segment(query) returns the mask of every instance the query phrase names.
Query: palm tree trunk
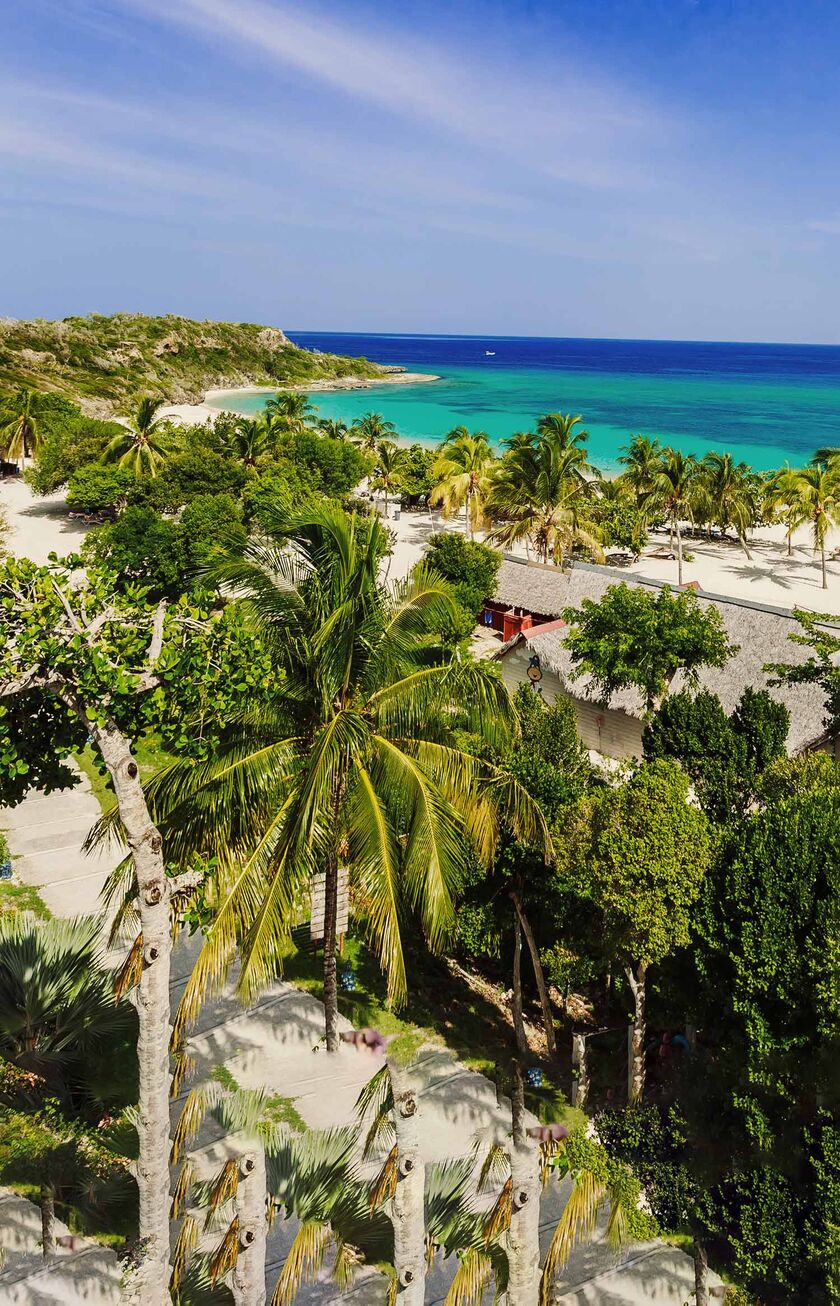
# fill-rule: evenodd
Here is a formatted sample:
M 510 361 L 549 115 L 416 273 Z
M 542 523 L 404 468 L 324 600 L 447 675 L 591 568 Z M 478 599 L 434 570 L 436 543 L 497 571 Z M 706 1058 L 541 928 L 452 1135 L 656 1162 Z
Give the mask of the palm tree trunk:
M 397 1306 L 423 1306 L 425 1295 L 426 1260 L 425 1249 L 425 1165 L 420 1152 L 417 1099 L 409 1078 L 407 1068 L 394 1058 L 389 1058 L 388 1065 L 393 1101 L 393 1113 L 396 1137 L 398 1176 L 390 1211 L 394 1234 L 394 1264 L 397 1276 Z
M 387 486 L 384 492 L 384 514 L 386 521 L 388 518 L 388 508 L 389 500 Z
M 518 890 L 513 890 L 510 894 L 518 920 L 528 946 L 540 999 L 545 1030 L 548 1054 L 553 1059 L 556 1055 L 556 1041 L 553 1014 L 543 967 L 532 929 L 525 913 L 521 895 Z
M 40 1207 L 42 1234 L 42 1246 L 43 1256 L 45 1260 L 53 1257 L 56 1253 L 55 1226 L 55 1207 L 54 1192 L 51 1185 L 47 1182 L 42 1182 L 40 1186 Z
M 511 1174 L 511 1215 L 507 1241 L 507 1253 L 509 1272 L 507 1298 L 508 1306 L 537 1306 L 540 1278 L 539 1244 L 540 1167 L 538 1143 L 528 1137 L 525 1119 L 523 1069 L 518 1056 L 515 1062 L 511 1102 L 513 1140 L 510 1154 Z
M 752 561 L 752 555 L 748 546 L 747 540 L 745 535 L 739 532 L 738 538 L 748 560 Z
M 473 491 L 471 487 L 467 491 L 465 501 L 465 509 L 466 521 L 465 519 L 466 535 L 468 540 L 472 539 L 471 504 Z
M 634 999 L 634 1019 L 629 1031 L 628 1050 L 628 1103 L 632 1105 L 640 1103 L 643 1099 L 645 1082 L 645 1056 L 644 1047 L 646 1031 L 646 1016 L 645 1011 L 647 962 L 640 962 L 635 973 L 631 965 L 624 968 Z
M 266 1174 L 265 1155 L 262 1147 L 255 1147 L 242 1157 L 236 1195 L 236 1211 L 239 1223 L 239 1250 L 232 1276 L 231 1288 L 235 1306 L 264 1306 L 266 1297 L 265 1272 L 267 1226 L 266 1211 Z
M 825 545 L 822 542 L 820 546 L 821 565 L 822 587 L 824 590 L 828 588 L 827 580 L 826 557 Z
M 511 1008 L 513 1025 L 518 1051 L 521 1056 L 527 1056 L 529 1050 L 525 1030 L 523 1014 L 521 979 L 521 952 L 522 948 L 520 923 L 518 915 L 514 911 L 514 950 L 512 974 L 512 997 Z
M 328 1053 L 338 1052 L 340 1044 L 338 1025 L 338 987 L 337 983 L 336 938 L 338 884 L 338 863 L 336 857 L 331 859 L 325 875 L 324 961 L 323 966 L 323 997 L 325 1013 L 326 1048 Z
M 161 835 L 152 822 L 135 761 L 126 737 L 110 722 L 103 727 L 91 722 L 90 730 L 109 773 L 117 800 L 121 820 L 136 872 L 140 926 L 143 943 L 143 966 L 135 1000 L 138 1016 L 138 1052 L 139 1088 L 138 1122 L 139 1150 L 135 1171 L 139 1194 L 139 1233 L 144 1255 L 123 1300 L 153 1306 L 169 1303 L 169 1174 L 170 1122 L 169 1109 L 170 967 L 172 944 L 169 903 L 170 887 L 165 871 Z
M 678 585 L 681 587 L 683 583 L 683 561 L 682 538 L 679 521 L 675 521 L 675 525 L 677 545 L 678 569 Z
M 695 1285 L 695 1306 L 709 1306 L 708 1283 L 708 1259 L 706 1247 L 702 1239 L 695 1234 L 693 1241 L 693 1250 Z

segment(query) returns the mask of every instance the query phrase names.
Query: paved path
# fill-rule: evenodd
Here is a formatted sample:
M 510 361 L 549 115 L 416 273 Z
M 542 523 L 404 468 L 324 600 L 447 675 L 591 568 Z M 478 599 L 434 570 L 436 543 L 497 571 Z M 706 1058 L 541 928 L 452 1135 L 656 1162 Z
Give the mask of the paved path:
M 55 1259 L 45 1262 L 42 1255 L 40 1211 L 36 1205 L 6 1188 L 0 1188 L 0 1245 L 6 1258 L 0 1270 L 0 1302 L 7 1306 L 76 1306 L 83 1301 L 88 1306 L 115 1306 L 120 1300 L 120 1270 L 115 1254 L 93 1241 L 76 1237 L 73 1251 L 58 1246 Z M 56 1233 L 59 1238 L 68 1235 L 67 1225 L 56 1219 Z
M 119 850 L 106 848 L 87 855 L 82 852 L 82 844 L 91 827 L 101 814 L 99 802 L 92 792 L 87 778 L 79 771 L 80 783 L 72 789 L 47 794 L 32 790 L 16 808 L 0 808 L 0 828 L 5 829 L 13 860 L 14 876 L 21 882 L 35 887 L 49 910 L 54 916 L 67 917 L 100 911 L 99 896 L 108 874 L 121 859 Z

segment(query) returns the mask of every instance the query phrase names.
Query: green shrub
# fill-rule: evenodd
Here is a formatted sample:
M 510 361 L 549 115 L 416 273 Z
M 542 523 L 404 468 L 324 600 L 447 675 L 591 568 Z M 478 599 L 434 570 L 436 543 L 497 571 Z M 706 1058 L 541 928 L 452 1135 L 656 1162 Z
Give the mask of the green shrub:
M 105 465 L 95 462 L 87 464 L 71 474 L 67 488 L 66 501 L 70 509 L 88 514 L 118 510 L 125 502 L 134 483 L 134 476 L 127 470 L 115 465 Z

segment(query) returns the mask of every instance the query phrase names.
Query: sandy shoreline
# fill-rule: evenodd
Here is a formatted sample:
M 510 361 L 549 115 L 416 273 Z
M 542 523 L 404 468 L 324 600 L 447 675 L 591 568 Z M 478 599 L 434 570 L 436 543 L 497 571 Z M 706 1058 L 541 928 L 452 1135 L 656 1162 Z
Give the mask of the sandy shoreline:
M 281 391 L 298 391 L 308 393 L 319 393 L 340 390 L 352 391 L 374 389 L 384 386 L 421 384 L 441 380 L 440 375 L 405 371 L 388 374 L 376 378 L 348 377 L 330 379 L 302 384 L 239 387 L 232 389 L 213 389 L 206 391 L 202 403 L 167 405 L 161 409 L 160 416 L 173 418 L 189 423 L 203 423 L 216 417 L 222 411 L 237 412 L 235 408 L 219 402 L 222 398 L 260 394 L 275 394 Z

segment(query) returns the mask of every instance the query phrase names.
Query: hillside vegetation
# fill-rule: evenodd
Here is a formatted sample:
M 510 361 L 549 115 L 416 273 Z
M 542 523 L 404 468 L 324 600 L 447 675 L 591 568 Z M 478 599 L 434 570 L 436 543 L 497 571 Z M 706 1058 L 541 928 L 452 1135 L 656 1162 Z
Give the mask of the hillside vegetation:
M 85 411 L 102 417 L 123 411 L 142 394 L 160 395 L 170 402 L 199 402 L 207 389 L 257 384 L 290 385 L 343 377 L 375 377 L 390 371 L 364 359 L 314 353 L 293 345 L 279 328 L 255 324 L 196 321 L 176 316 L 153 317 L 127 313 L 108 316 L 69 317 L 60 321 L 0 319 L 0 390 L 11 390 L 20 386 L 66 395 L 78 401 Z

